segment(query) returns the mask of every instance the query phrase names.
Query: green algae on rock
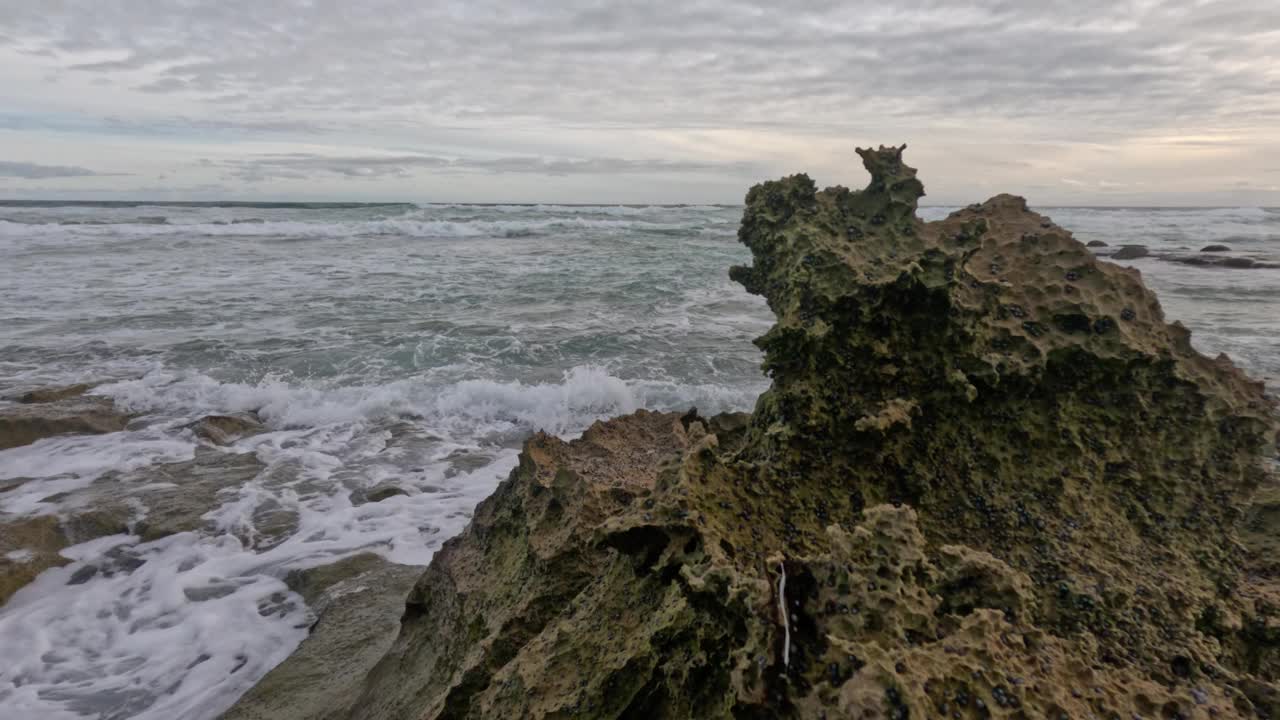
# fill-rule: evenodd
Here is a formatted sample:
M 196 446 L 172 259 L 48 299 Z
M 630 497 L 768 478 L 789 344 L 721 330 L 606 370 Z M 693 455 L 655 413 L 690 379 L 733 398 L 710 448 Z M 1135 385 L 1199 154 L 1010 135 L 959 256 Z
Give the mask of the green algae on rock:
M 1267 717 L 1279 711 L 1280 593 L 1270 547 L 1276 483 L 1265 466 L 1275 438 L 1275 404 L 1227 359 L 1199 356 L 1181 325 L 1168 323 L 1136 271 L 1105 263 L 1019 198 L 1002 195 L 929 224 L 914 215 L 923 187 L 896 147 L 859 151 L 872 178 L 866 190 L 818 189 L 803 174 L 759 185 L 749 192 L 740 236 L 754 260 L 731 275 L 767 300 L 778 321 L 759 341 L 772 382 L 750 417 L 638 413 L 595 425 L 572 443 L 541 434 L 526 443 L 518 468 L 478 509 L 469 527 L 442 548 L 410 594 L 397 640 L 360 685 L 358 701 L 318 718 L 1006 718 Z M 1260 486 L 1267 505 L 1249 508 Z

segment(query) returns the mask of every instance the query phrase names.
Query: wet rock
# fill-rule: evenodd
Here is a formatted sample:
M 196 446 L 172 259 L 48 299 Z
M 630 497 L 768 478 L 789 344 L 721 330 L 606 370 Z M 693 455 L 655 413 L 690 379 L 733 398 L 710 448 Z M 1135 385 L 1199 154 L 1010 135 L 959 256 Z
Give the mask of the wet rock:
M 194 531 L 207 527 L 209 522 L 201 516 L 221 505 L 223 492 L 234 492 L 257 476 L 265 466 L 251 453 L 237 454 L 198 451 L 193 461 L 152 466 L 118 478 L 113 484 L 150 486 L 133 493 L 145 509 L 145 515 L 135 523 L 135 532 L 146 541 L 181 532 Z M 109 484 L 102 488 L 102 492 L 112 492 Z
M 208 528 L 204 515 L 221 504 L 224 492 L 234 491 L 255 478 L 264 467 L 253 454 L 235 454 L 201 448 L 192 461 L 148 466 L 131 472 L 108 474 L 87 487 L 58 494 L 58 514 L 11 519 L 0 514 L 0 604 L 46 569 L 70 562 L 58 553 L 69 546 L 112 535 L 138 535 L 145 542 L 176 533 Z M 136 569 L 143 560 L 118 548 L 107 552 L 102 561 L 78 570 L 74 578 L 77 583 L 87 582 L 97 572 L 107 576 Z M 296 514 L 291 527 L 284 518 L 276 518 L 274 523 L 266 522 L 264 512 L 263 527 L 256 535 L 260 550 L 277 543 L 296 528 Z
M 1219 244 L 1212 244 L 1201 248 L 1200 252 L 1205 253 L 1228 252 L 1232 249 L 1225 245 Z
M 223 716 L 224 720 L 299 720 L 326 717 L 343 717 L 352 712 L 358 700 L 357 692 L 364 677 L 390 647 L 399 629 L 405 599 L 423 568 L 393 564 L 376 555 L 362 554 L 329 565 L 289 574 L 285 581 L 304 598 L 317 618 L 308 636 L 290 657 L 274 669 Z
M 59 552 L 70 545 L 56 517 L 44 516 L 17 518 L 0 515 L 0 606 L 7 602 L 10 597 L 46 569 L 67 565 L 71 561 L 61 556 Z
M 752 253 L 752 265 L 732 268 L 731 277 L 766 299 L 778 321 L 758 342 L 771 383 L 749 419 L 641 412 L 596 424 L 571 443 L 540 433 L 528 440 L 511 475 L 476 509 L 469 527 L 441 548 L 405 600 L 397 636 L 371 670 L 331 669 L 343 699 L 308 711 L 321 718 L 463 718 L 1182 717 L 1246 717 L 1270 713 L 1280 667 L 1280 584 L 1241 542 L 1244 519 L 1266 538 L 1277 536 L 1269 502 L 1245 513 L 1256 490 L 1277 484 L 1263 458 L 1275 452 L 1276 405 L 1228 359 L 1201 356 L 1132 269 L 1105 262 L 1018 197 L 1002 195 L 928 224 L 914 214 L 924 188 L 897 148 L 859 151 L 872 180 L 862 192 L 839 187 L 820 191 L 804 174 L 764 183 L 750 190 L 739 237 Z M 326 678 L 309 676 L 252 690 L 282 708 L 326 690 Z
M 251 453 L 237 454 L 200 447 L 191 461 L 147 466 L 130 472 L 108 474 L 88 487 L 67 494 L 60 502 L 68 516 L 68 531 L 80 542 L 96 537 L 123 532 L 139 535 L 143 541 L 150 541 L 176 533 L 201 530 L 210 525 L 203 515 L 221 505 L 227 492 L 234 492 L 258 476 L 265 466 Z
M 249 523 L 236 528 L 235 533 L 245 546 L 260 551 L 266 551 L 279 545 L 297 532 L 300 521 L 300 515 L 296 509 L 284 505 L 274 498 L 268 498 L 258 503 L 252 513 Z
M 262 432 L 266 429 L 257 415 L 253 413 L 239 413 L 231 415 L 212 415 L 206 416 L 186 426 L 193 431 L 195 435 L 216 445 L 228 445 L 242 438 Z
M 0 407 L 0 450 L 27 445 L 42 439 L 67 434 L 100 434 L 124 430 L 131 417 L 116 410 L 112 401 L 107 398 L 87 396 L 73 396 L 46 402 L 24 403 Z
M 1109 256 L 1114 260 L 1123 260 L 1143 258 L 1149 255 L 1150 251 L 1146 246 L 1138 245 L 1124 245 Z
M 1108 243 L 1100 240 L 1092 240 L 1086 243 L 1086 247 L 1109 247 Z
M 90 564 L 84 566 L 73 572 L 67 583 L 69 585 L 77 585 L 86 583 L 98 574 L 99 568 L 95 565 Z
M 461 473 L 471 473 L 488 465 L 493 461 L 492 456 L 481 452 L 466 450 L 459 450 L 450 454 L 446 459 L 449 466 L 445 473 L 446 478 L 452 478 Z
M 39 404 L 55 402 L 82 396 L 96 385 L 84 383 L 71 385 L 47 387 L 34 389 L 12 398 L 16 402 L 26 404 Z
M 352 491 L 350 495 L 350 500 L 353 505 L 360 505 L 379 502 L 392 497 L 409 495 L 408 491 L 394 483 L 384 482 L 369 488 L 363 488 Z
M 1210 267 L 1241 269 L 1271 269 L 1280 268 L 1280 263 L 1269 262 L 1248 257 L 1238 256 L 1222 256 L 1209 254 L 1211 255 L 1160 255 L 1159 259 L 1181 264 Z

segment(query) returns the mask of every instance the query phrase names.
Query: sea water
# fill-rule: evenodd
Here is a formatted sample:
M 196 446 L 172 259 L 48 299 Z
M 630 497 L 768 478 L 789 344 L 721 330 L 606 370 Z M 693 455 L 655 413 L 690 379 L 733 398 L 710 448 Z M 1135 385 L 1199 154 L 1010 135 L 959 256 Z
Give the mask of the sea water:
M 635 410 L 749 410 L 766 385 L 752 341 L 773 322 L 765 303 L 728 280 L 727 268 L 750 259 L 736 237 L 740 206 L 653 206 L 0 203 L 0 396 L 43 385 L 102 382 L 95 390 L 139 418 L 127 433 L 55 438 L 0 452 L 0 479 L 31 478 L 0 497 L 0 513 L 58 514 L 57 496 L 111 472 L 191 459 L 199 442 L 184 425 L 207 414 L 256 411 L 269 431 L 237 442 L 229 451 L 254 454 L 267 467 L 258 478 L 223 493 L 204 518 L 211 528 L 144 543 L 132 535 L 105 537 L 65 551 L 72 564 L 45 572 L 0 610 L 0 718 L 213 718 L 298 645 L 313 617 L 282 581 L 286 573 L 361 552 L 377 552 L 396 562 L 423 565 L 514 466 L 521 441 L 536 429 L 572 437 L 596 420 Z M 1258 377 L 1280 378 L 1280 270 L 1205 268 L 1148 258 L 1128 261 L 1160 295 L 1168 316 L 1187 325 L 1202 352 L 1226 352 Z M 1155 252 L 1193 253 L 1213 242 L 1259 258 L 1280 256 L 1280 211 L 1269 209 L 1043 209 L 1082 240 L 1146 244 Z M 255 509 L 267 504 L 292 509 L 300 517 L 296 531 L 268 550 L 249 549 Z M 130 558 L 129 570 L 68 585 L 77 571 L 108 556 Z M 376 503 L 354 504 L 350 491 L 392 481 L 408 492 Z M 950 208 L 925 208 L 925 219 L 943 218 Z

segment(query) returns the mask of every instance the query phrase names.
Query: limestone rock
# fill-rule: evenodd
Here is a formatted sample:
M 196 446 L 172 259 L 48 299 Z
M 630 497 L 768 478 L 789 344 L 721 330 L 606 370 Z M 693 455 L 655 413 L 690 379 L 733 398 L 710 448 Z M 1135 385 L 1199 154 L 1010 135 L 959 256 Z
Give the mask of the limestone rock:
M 64 386 L 54 386 L 39 388 L 21 394 L 11 399 L 17 402 L 25 404 L 38 404 L 49 403 L 67 399 L 79 397 L 84 395 L 96 385 L 93 384 L 82 383 Z
M 1262 458 L 1275 452 L 1275 402 L 1228 360 L 1197 354 L 1184 327 L 1170 323 L 1136 271 L 1101 261 L 1067 232 L 1007 194 L 926 224 L 914 215 L 924 188 L 897 148 L 859 151 L 872 179 L 866 190 L 818 189 L 800 174 L 751 188 L 739 236 L 754 260 L 730 275 L 767 301 L 778 321 L 758 342 L 771 383 L 749 419 L 640 412 L 595 425 L 571 443 L 538 433 L 525 444 L 517 469 L 477 509 L 468 529 L 442 547 L 408 596 L 398 636 L 365 677 L 337 674 L 347 699 L 308 717 L 377 719 L 548 718 L 1266 717 L 1280 709 L 1280 580 L 1260 557 L 1277 535 L 1274 498 L 1253 495 L 1277 484 Z M 305 701 L 319 686 L 311 681 L 270 687 L 276 702 Z
M 0 516 L 0 604 L 46 568 L 67 564 L 59 554 L 62 549 L 97 538 L 120 534 L 137 534 L 146 542 L 177 533 L 207 528 L 203 515 L 222 504 L 223 492 L 239 488 L 256 477 L 265 467 L 253 454 L 236 454 L 201 448 L 192 461 L 148 466 L 126 473 L 110 473 L 86 487 L 57 495 L 49 500 L 57 502 L 57 514 L 22 517 Z M 268 507 L 253 516 L 253 526 L 241 533 L 247 544 L 261 550 L 273 546 L 296 530 L 296 512 Z
M 383 482 L 368 488 L 359 488 L 351 492 L 350 499 L 353 505 L 361 505 L 369 503 L 377 503 L 392 497 L 408 495 L 408 491 L 398 485 L 388 482 Z
M 221 717 L 225 720 L 310 720 L 349 712 L 358 697 L 356 693 L 367 672 L 380 660 L 397 636 L 406 597 L 423 568 L 393 564 L 374 554 L 362 554 L 328 565 L 290 574 L 285 581 L 303 597 L 317 617 L 307 638 L 291 656 L 275 668 Z M 296 692 L 298 688 L 308 688 L 305 694 Z
M 41 516 L 15 519 L 0 517 L 0 606 L 4 605 L 12 595 L 46 569 L 64 565 L 71 561 L 58 554 L 68 543 L 57 518 L 49 516 Z
M 100 434 L 124 430 L 131 417 L 116 410 L 112 401 L 108 398 L 77 395 L 57 397 L 49 401 L 34 401 L 0 407 L 0 450 L 26 445 L 45 438 L 66 434 Z
M 212 415 L 206 416 L 186 426 L 198 437 L 202 438 L 216 445 L 228 445 L 242 438 L 266 431 L 259 417 L 253 413 L 238 413 L 231 415 Z
M 211 450 L 198 450 L 192 461 L 148 466 L 132 472 L 108 475 L 96 482 L 85 491 L 64 502 L 69 506 L 110 510 L 119 507 L 136 507 L 135 502 L 142 507 L 142 516 L 133 523 L 132 531 L 147 541 L 181 532 L 194 531 L 207 527 L 203 514 L 221 505 L 221 492 L 237 489 L 255 478 L 265 466 L 251 453 L 237 454 Z

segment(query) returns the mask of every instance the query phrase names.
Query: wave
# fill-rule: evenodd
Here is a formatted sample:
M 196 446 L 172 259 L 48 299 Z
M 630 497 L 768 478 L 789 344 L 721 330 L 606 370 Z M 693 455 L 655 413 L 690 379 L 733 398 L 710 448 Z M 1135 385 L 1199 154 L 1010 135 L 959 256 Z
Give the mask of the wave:
M 351 237 L 394 236 L 435 239 L 533 236 L 565 231 L 590 231 L 607 233 L 648 232 L 697 232 L 702 226 L 695 222 L 668 222 L 607 218 L 566 217 L 531 220 L 435 220 L 395 218 L 356 222 L 311 222 L 291 220 L 268 221 L 259 218 L 240 221 L 221 221 L 183 224 L 170 222 L 162 224 L 127 222 L 92 224 L 31 224 L 0 220 L 0 237 L 23 239 L 77 240 L 86 237 L 127 237 L 137 238 L 178 237 L 346 238 Z
M 207 413 L 256 411 L 275 428 L 295 428 L 402 418 L 414 418 L 435 431 L 457 436 L 504 436 L 541 430 L 559 434 L 576 434 L 596 420 L 640 409 L 683 410 L 695 404 L 705 412 L 749 409 L 762 387 L 736 387 L 677 383 L 659 380 L 618 378 L 601 367 L 586 365 L 567 369 L 559 382 L 531 383 L 474 378 L 444 385 L 409 379 L 374 385 L 344 385 L 292 383 L 282 377 L 268 377 L 257 383 L 222 382 L 196 371 L 176 372 L 158 369 L 138 379 L 115 382 L 94 391 L 112 397 L 122 409 L 136 413 L 159 413 L 185 417 Z

